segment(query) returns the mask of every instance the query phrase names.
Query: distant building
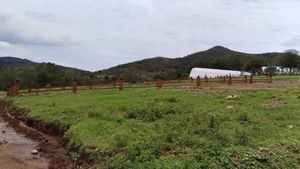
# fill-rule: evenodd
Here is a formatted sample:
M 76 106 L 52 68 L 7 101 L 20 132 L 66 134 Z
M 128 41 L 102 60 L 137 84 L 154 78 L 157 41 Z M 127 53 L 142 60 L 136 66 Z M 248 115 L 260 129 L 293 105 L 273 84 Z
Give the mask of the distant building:
M 229 76 L 236 77 L 246 75 L 250 75 L 250 73 L 248 72 L 239 71 L 231 70 L 216 69 L 202 68 L 193 68 L 190 73 L 189 77 L 195 79 L 198 77 L 198 76 L 202 78 L 206 76 L 209 78 L 213 78 L 223 76 Z

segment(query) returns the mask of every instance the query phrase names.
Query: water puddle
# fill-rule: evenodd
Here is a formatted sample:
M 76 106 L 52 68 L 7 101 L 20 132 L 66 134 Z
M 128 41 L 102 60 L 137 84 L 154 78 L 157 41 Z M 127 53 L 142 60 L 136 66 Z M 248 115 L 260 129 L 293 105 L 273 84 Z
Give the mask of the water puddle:
M 38 143 L 25 137 L 25 136 L 21 134 L 16 132 L 13 128 L 9 127 L 7 123 L 0 117 L 0 163 L 1 169 L 47 169 L 49 164 L 47 160 L 38 154 L 34 155 L 32 151 L 38 148 Z

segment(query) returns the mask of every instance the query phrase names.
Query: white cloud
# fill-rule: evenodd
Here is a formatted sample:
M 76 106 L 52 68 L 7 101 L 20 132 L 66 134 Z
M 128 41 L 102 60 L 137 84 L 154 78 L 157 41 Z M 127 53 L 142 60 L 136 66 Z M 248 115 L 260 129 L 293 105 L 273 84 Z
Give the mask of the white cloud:
M 300 0 L 294 0 L 100 0 L 53 0 L 49 1 L 33 0 L 0 0 L 1 9 L 6 9 L 6 12 L 0 13 L 0 40 L 15 45 L 17 44 L 30 51 L 34 57 L 44 61 L 53 61 L 92 70 L 107 68 L 114 65 L 155 56 L 178 57 L 209 48 L 216 45 L 220 45 L 244 52 L 258 53 L 265 52 L 282 51 L 293 45 L 296 49 L 300 51 L 299 38 L 294 36 L 299 34 L 300 21 L 298 22 L 300 14 Z M 81 43 L 72 44 L 74 40 Z
M 291 39 L 282 44 L 283 46 L 290 47 L 300 47 L 300 36 L 296 36 L 298 37 L 294 37 Z
M 32 57 L 34 54 L 29 50 L 25 48 L 21 45 L 12 45 L 5 42 L 3 44 L 0 40 L 0 57 L 3 56 L 14 56 L 22 58 L 33 59 Z
M 2 41 L 0 41 L 0 48 L 12 48 L 12 45 L 9 43 Z
M 68 44 L 73 43 L 73 39 L 72 35 L 68 34 L 62 27 L 53 23 L 41 22 L 25 16 L 25 15 L 16 14 L 16 13 L 0 11 L 0 40 L 5 41 L 11 44 L 35 45 L 48 46 L 59 46 Z

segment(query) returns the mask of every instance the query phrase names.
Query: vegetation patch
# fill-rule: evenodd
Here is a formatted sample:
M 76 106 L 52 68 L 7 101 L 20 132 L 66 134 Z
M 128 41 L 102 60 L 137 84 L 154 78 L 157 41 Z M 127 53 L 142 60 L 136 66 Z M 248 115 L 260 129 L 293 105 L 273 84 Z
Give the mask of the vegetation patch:
M 121 92 L 114 90 L 80 91 L 77 95 L 61 92 L 51 95 L 42 94 L 38 96 L 31 96 L 10 98 L 6 100 L 13 100 L 15 105 L 31 110 L 25 116 L 49 123 L 68 126 L 63 134 L 69 141 L 70 155 L 75 160 L 85 159 L 90 167 L 99 168 L 299 168 L 300 122 L 299 112 L 300 108 L 298 96 L 300 92 L 296 89 L 249 91 L 238 91 L 239 98 L 235 99 L 225 99 L 233 91 L 207 91 L 198 95 L 195 95 L 174 89 L 167 89 L 159 90 L 146 88 L 144 89 L 128 89 Z M 261 105 L 271 103 L 275 98 L 289 104 L 280 104 L 269 109 Z

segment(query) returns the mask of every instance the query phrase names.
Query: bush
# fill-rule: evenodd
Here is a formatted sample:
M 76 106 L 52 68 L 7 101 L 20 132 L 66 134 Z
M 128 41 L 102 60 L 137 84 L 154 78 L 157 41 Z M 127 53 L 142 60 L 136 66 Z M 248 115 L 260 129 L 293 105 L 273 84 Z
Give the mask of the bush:
M 168 100 L 168 102 L 175 103 L 179 101 L 178 99 L 174 97 L 170 97 Z

